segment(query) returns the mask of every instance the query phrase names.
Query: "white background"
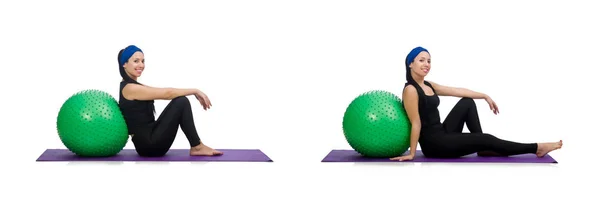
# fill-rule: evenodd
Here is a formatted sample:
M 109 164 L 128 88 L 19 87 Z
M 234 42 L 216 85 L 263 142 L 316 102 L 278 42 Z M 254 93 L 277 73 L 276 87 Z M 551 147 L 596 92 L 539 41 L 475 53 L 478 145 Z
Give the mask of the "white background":
M 321 0 L 287 1 L 77 1 L 23 1 L 0 2 L 0 55 L 2 95 L 2 171 L 3 193 L 17 195 L 104 196 L 108 195 L 171 196 L 302 196 L 435 195 L 455 193 L 461 195 L 565 195 L 576 191 L 597 193 L 593 185 L 583 179 L 598 177 L 593 155 L 597 140 L 597 80 L 598 52 L 597 7 L 583 1 L 509 1 L 496 2 L 468 1 L 344 1 Z M 343 137 L 341 122 L 344 109 L 354 97 L 367 90 L 380 89 L 400 94 L 405 80 L 404 57 L 416 45 L 430 49 L 433 69 L 427 79 L 446 85 L 463 87 L 489 94 L 499 105 L 500 115 L 493 115 L 483 100 L 477 100 L 484 131 L 502 138 L 522 142 L 540 142 L 564 140 L 564 148 L 550 154 L 559 161 L 559 165 L 455 164 L 434 163 L 342 164 L 319 163 L 331 149 L 350 148 Z M 261 148 L 275 163 L 36 163 L 35 159 L 47 148 L 64 148 L 56 133 L 56 116 L 61 105 L 71 94 L 84 89 L 102 89 L 118 98 L 119 76 L 116 57 L 119 49 L 133 43 L 145 51 L 146 67 L 140 82 L 159 87 L 199 88 L 208 94 L 214 105 L 209 111 L 203 111 L 198 103 L 193 103 L 195 119 L 201 138 L 214 148 Z M 443 119 L 458 99 L 443 97 L 440 109 Z M 181 133 L 172 148 L 188 148 L 188 142 Z M 168 101 L 156 101 L 157 113 L 161 112 Z M 134 148 L 130 141 L 126 148 Z

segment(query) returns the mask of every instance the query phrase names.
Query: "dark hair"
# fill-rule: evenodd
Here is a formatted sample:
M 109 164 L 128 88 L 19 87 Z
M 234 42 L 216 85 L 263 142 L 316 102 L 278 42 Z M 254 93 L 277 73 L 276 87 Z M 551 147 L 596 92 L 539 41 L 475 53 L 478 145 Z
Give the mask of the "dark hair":
M 416 87 L 414 88 L 418 88 L 419 86 L 412 76 L 411 70 L 409 66 L 411 64 L 409 64 L 405 66 L 406 70 L 406 77 L 407 83 L 412 85 Z

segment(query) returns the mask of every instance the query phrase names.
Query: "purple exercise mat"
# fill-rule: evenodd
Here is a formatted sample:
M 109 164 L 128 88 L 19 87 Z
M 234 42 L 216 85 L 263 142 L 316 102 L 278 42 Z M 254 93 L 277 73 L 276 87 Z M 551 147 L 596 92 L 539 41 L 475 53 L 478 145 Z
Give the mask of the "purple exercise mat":
M 140 157 L 134 149 L 125 149 L 115 156 L 109 157 L 81 157 L 77 156 L 68 150 L 66 149 L 47 149 L 36 161 L 163 161 L 167 162 L 176 161 L 205 162 L 209 161 L 222 162 L 273 162 L 270 158 L 259 149 L 217 149 L 225 154 L 218 156 L 189 156 L 189 149 L 172 149 L 163 157 Z
M 448 159 L 426 158 L 420 150 L 418 150 L 413 160 L 402 162 L 438 162 L 449 163 L 447 162 L 458 163 L 456 162 L 463 163 L 471 162 L 480 163 L 559 163 L 549 155 L 544 156 L 546 157 L 539 158 L 533 154 L 528 154 L 518 155 L 507 157 L 480 157 L 475 154 L 469 155 L 459 158 Z M 392 161 L 388 158 L 370 158 L 361 156 L 360 154 L 353 150 L 332 150 L 321 162 L 400 162 L 398 161 Z

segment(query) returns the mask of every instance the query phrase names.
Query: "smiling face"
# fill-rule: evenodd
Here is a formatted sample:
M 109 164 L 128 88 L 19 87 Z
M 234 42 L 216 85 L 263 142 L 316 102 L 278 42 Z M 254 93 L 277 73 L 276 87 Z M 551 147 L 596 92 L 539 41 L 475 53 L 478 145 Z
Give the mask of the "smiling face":
M 429 73 L 431 66 L 431 61 L 430 54 L 427 52 L 423 51 L 422 53 L 421 51 L 410 65 L 412 76 L 416 77 L 423 78 Z
M 138 51 L 134 53 L 128 61 L 123 65 L 126 72 L 131 78 L 135 80 L 139 77 L 140 77 L 145 67 L 145 63 L 144 54 Z

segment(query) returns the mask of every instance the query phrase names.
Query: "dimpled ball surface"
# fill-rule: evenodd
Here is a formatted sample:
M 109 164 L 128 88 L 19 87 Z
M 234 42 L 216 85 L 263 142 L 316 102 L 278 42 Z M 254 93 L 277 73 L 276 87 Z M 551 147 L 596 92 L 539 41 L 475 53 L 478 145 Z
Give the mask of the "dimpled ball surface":
M 401 99 L 394 94 L 386 91 L 378 90 L 362 93 L 352 101 L 346 109 L 343 119 L 343 129 L 346 140 L 353 149 L 362 155 L 368 157 L 392 157 L 399 156 L 406 152 L 410 146 L 410 122 L 402 104 Z
M 61 141 L 70 151 L 79 156 L 94 157 L 104 157 L 116 155 L 123 149 L 128 140 L 128 132 L 126 124 L 118 105 L 117 101 L 108 93 L 98 90 L 84 90 L 74 94 L 65 101 L 61 107 L 57 119 L 57 130 Z

